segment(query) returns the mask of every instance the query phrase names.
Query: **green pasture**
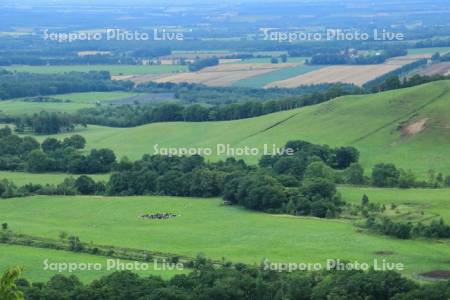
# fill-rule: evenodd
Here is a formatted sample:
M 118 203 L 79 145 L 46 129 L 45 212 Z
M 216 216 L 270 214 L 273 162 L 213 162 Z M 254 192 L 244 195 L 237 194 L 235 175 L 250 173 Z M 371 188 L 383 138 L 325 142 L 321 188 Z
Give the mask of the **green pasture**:
M 371 263 L 376 259 L 402 263 L 405 267 L 404 274 L 411 276 L 426 271 L 437 269 L 447 269 L 450 257 L 449 244 L 423 240 L 403 240 L 363 232 L 347 221 L 265 214 L 223 205 L 220 199 L 207 199 L 164 197 L 129 197 L 35 196 L 35 197 L 0 200 L 0 221 L 8 223 L 10 229 L 15 232 L 56 239 L 61 231 L 80 237 L 81 241 L 177 254 L 193 257 L 200 253 L 214 259 L 222 259 L 253 264 L 258 264 L 265 258 L 273 262 L 314 263 L 326 263 L 327 259 L 339 259 Z M 143 219 L 142 214 L 165 212 L 175 213 L 177 217 L 165 220 L 155 220 Z M 391 253 L 388 257 L 384 253 Z
M 29 102 L 21 101 L 24 99 L 17 99 L 0 101 L 0 111 L 7 114 L 16 115 L 26 113 L 30 114 L 37 113 L 41 111 L 56 112 L 75 112 L 80 109 L 92 107 L 95 107 L 97 102 L 106 103 L 111 101 L 136 95 L 136 93 L 119 91 L 117 92 L 93 92 L 75 93 L 54 95 L 48 96 L 58 99 L 60 99 L 64 102 Z M 69 100 L 71 102 L 65 102 L 65 100 Z

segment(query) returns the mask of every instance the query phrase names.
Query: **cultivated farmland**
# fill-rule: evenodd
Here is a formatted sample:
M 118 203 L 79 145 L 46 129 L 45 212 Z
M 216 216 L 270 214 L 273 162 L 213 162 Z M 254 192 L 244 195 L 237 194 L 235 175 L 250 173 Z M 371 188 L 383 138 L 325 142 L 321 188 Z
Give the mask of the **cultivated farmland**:
M 159 82 L 172 82 L 177 83 L 184 82 L 204 84 L 211 86 L 227 86 L 239 81 L 245 79 L 282 69 L 296 66 L 296 63 L 282 63 L 278 64 L 258 63 L 244 63 L 240 64 L 223 64 L 216 66 L 206 68 L 198 72 L 186 73 L 181 73 L 165 76 L 158 78 L 153 78 L 152 81 Z
M 275 87 L 292 88 L 304 85 L 324 83 L 333 83 L 337 82 L 352 83 L 360 86 L 387 73 L 395 70 L 418 59 L 428 57 L 428 54 L 418 54 L 395 58 L 389 60 L 383 64 L 365 65 L 341 65 L 329 66 L 304 74 L 268 84 L 264 87 Z

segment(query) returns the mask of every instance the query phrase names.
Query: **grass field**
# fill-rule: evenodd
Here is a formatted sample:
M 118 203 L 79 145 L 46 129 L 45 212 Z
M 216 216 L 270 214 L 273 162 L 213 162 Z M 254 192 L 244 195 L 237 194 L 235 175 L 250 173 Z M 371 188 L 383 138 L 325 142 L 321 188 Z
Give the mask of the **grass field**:
M 97 126 L 92 126 L 78 132 L 87 138 L 88 147 L 115 149 L 119 157 L 125 155 L 132 159 L 140 158 L 145 153 L 154 154 L 154 146 L 165 147 L 207 147 L 215 149 L 218 144 L 228 144 L 234 147 L 258 147 L 260 155 L 243 157 L 250 163 L 256 163 L 262 153 L 264 144 L 282 146 L 286 141 L 300 139 L 316 143 L 334 146 L 351 145 L 357 147 L 361 153 L 361 162 L 367 169 L 379 162 L 393 162 L 399 167 L 412 170 L 421 178 L 426 178 L 428 171 L 432 169 L 450 176 L 450 158 L 447 153 L 450 145 L 450 81 L 441 81 L 411 88 L 368 95 L 341 97 L 325 103 L 289 111 L 285 111 L 259 117 L 234 121 L 185 123 L 181 122 L 151 124 L 132 128 L 112 128 Z M 404 136 L 399 128 L 401 122 L 412 124 L 418 120 L 426 120 L 422 130 L 410 136 Z M 222 158 L 226 155 L 212 155 L 209 159 Z M 46 136 L 40 136 L 41 141 Z
M 0 201 L 0 221 L 8 223 L 10 229 L 16 232 L 52 238 L 56 238 L 62 230 L 79 236 L 82 241 L 108 245 L 122 246 L 192 256 L 202 253 L 209 257 L 217 259 L 225 258 L 236 262 L 259 263 L 265 258 L 273 262 L 318 263 L 325 263 L 327 259 L 334 259 L 338 258 L 370 263 L 376 258 L 405 264 L 405 275 L 412 275 L 425 271 L 447 268 L 450 257 L 447 244 L 430 241 L 412 240 L 400 240 L 378 235 L 361 232 L 349 222 L 340 220 L 328 220 L 305 217 L 298 217 L 266 214 L 248 211 L 237 207 L 223 206 L 220 199 L 175 198 L 171 197 L 124 197 L 120 198 L 86 197 L 61 197 L 39 196 L 29 198 L 9 199 Z M 175 219 L 164 220 L 146 220 L 139 217 L 143 213 L 170 212 L 178 215 Z M 388 256 L 375 253 L 380 251 L 394 253 Z
M 444 54 L 448 52 L 450 52 L 450 47 L 436 47 L 432 48 L 420 48 L 408 49 L 408 54 L 433 54 L 437 52 L 441 53 L 439 54 Z
M 282 69 L 273 71 L 265 74 L 252 77 L 235 82 L 232 86 L 249 87 L 258 88 L 262 88 L 266 85 L 271 83 L 271 82 L 283 80 L 303 74 L 313 71 L 318 70 L 324 66 L 315 66 L 305 65 L 301 65 Z
M 187 66 L 177 65 L 86 65 L 42 66 L 16 65 L 5 67 L 5 69 L 12 71 L 38 73 L 48 74 L 53 73 L 63 73 L 75 71 L 78 72 L 101 71 L 109 71 L 113 75 L 122 75 L 145 74 L 156 74 L 180 72 L 187 71 Z
M 16 172 L 0 171 L 0 180 L 7 179 L 15 183 L 16 186 L 20 186 L 31 183 L 44 185 L 49 184 L 58 184 L 64 181 L 64 179 L 71 176 L 76 178 L 81 175 L 73 175 L 61 173 L 48 173 L 40 174 L 34 173 Z M 97 181 L 108 181 L 110 174 L 89 174 L 88 176 L 92 178 Z
M 369 202 L 384 204 L 387 206 L 394 204 L 398 206 L 404 206 L 412 209 L 413 210 L 422 210 L 429 213 L 438 215 L 442 217 L 446 223 L 450 223 L 450 189 L 410 189 L 366 188 L 344 187 L 340 187 L 339 190 L 346 201 L 350 203 L 360 204 L 362 197 L 365 193 L 369 198 Z
M 26 113 L 31 114 L 39 112 L 44 110 L 50 112 L 74 112 L 83 108 L 95 107 L 97 101 L 106 102 L 137 95 L 136 93 L 126 92 L 88 92 L 84 93 L 75 93 L 54 95 L 50 96 L 57 99 L 66 100 L 70 100 L 70 102 L 62 102 L 58 103 L 54 102 L 28 102 L 20 101 L 23 99 L 17 99 L 0 101 L 0 111 L 9 114 L 13 115 Z
M 0 274 L 7 268 L 14 266 L 21 266 L 24 270 L 23 277 L 32 282 L 44 282 L 54 275 L 58 274 L 62 274 L 67 276 L 74 275 L 84 282 L 89 283 L 102 276 L 113 272 L 116 270 L 108 270 L 107 263 L 108 258 L 99 256 L 48 249 L 34 248 L 23 246 L 0 244 Z M 71 272 L 66 271 L 62 272 L 46 269 L 44 262 L 47 258 L 49 263 L 101 264 L 101 270 L 95 270 L 85 271 L 79 270 Z M 152 267 L 147 271 L 135 271 L 142 276 L 151 275 L 160 276 L 164 278 L 169 278 L 174 275 L 182 273 L 186 271 L 162 270 L 157 270 L 153 269 L 153 262 L 148 264 Z M 123 262 L 131 262 L 126 260 L 120 260 Z

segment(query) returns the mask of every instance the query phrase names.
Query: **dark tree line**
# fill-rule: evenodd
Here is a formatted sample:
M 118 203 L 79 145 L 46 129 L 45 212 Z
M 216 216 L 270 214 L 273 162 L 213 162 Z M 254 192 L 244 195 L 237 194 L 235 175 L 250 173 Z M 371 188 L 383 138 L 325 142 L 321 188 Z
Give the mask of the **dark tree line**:
M 7 99 L 24 97 L 60 94 L 78 92 L 101 91 L 130 90 L 134 85 L 132 82 L 111 80 L 110 72 L 102 71 L 99 72 L 93 71 L 85 73 L 79 72 L 73 72 L 61 74 L 42 74 L 9 72 L 4 70 L 0 72 L 0 99 Z
M 450 79 L 450 75 L 439 75 L 439 74 L 427 76 L 428 75 L 422 75 L 416 74 L 410 77 L 405 77 L 401 80 L 398 76 L 394 75 L 387 78 L 377 87 L 374 87 L 373 90 L 384 91 L 404 88 L 411 87 L 431 82 L 442 80 L 446 80 Z
M 192 122 L 215 121 L 232 120 L 255 117 L 275 112 L 293 109 L 316 104 L 324 102 L 329 100 L 350 93 L 345 88 L 338 84 L 330 86 L 326 91 L 297 96 L 284 97 L 277 100 L 259 101 L 251 101 L 240 103 L 234 103 L 222 105 L 216 105 L 194 104 L 186 105 L 173 103 L 154 105 L 149 104 L 145 105 L 136 104 L 134 105 L 106 106 L 82 109 L 77 113 L 77 117 L 83 124 L 92 124 L 119 127 L 128 127 L 141 125 L 156 122 L 190 121 Z
M 125 159 L 121 160 L 116 167 L 117 172 L 112 175 L 106 187 L 107 193 L 111 195 L 132 195 L 155 194 L 178 196 L 207 197 L 222 196 L 231 204 L 241 205 L 250 209 L 278 213 L 288 213 L 296 215 L 313 215 L 319 217 L 336 217 L 340 212 L 340 208 L 343 204 L 337 193 L 334 179 L 322 168 L 322 164 L 331 169 L 345 169 L 358 160 L 359 155 L 355 148 L 347 147 L 332 149 L 326 146 L 319 146 L 300 141 L 293 141 L 286 145 L 295 151 L 293 156 L 286 155 L 262 158 L 259 168 L 246 165 L 244 161 L 232 158 L 216 163 L 205 163 L 203 158 L 199 156 L 182 157 L 154 156 L 145 156 L 140 160 L 133 163 Z
M 49 50 L 45 53 L 39 50 L 35 51 L 20 49 L 17 51 L 5 50 L 7 51 L 0 51 L 0 66 L 21 65 L 43 66 L 50 65 L 76 65 L 115 64 L 113 65 L 122 64 L 141 64 L 143 59 L 152 59 L 171 54 L 171 49 L 168 47 L 155 47 L 139 48 L 132 51 L 122 52 L 118 52 L 114 51 L 107 54 L 101 54 L 80 56 L 74 48 L 66 49 L 60 45 L 61 49 L 57 49 Z M 83 50 L 86 48 L 80 48 Z
M 216 57 L 209 57 L 211 58 L 198 59 L 188 65 L 188 67 L 189 71 L 194 72 L 198 71 L 204 68 L 212 66 L 215 66 L 219 64 L 219 59 Z
M 46 283 L 30 283 L 24 279 L 17 280 L 17 284 L 27 300 L 54 299 L 77 299 L 81 300 L 100 299 L 135 300 L 139 299 L 158 300 L 251 300 L 255 299 L 266 300 L 299 299 L 310 300 L 341 299 L 419 300 L 438 300 L 450 298 L 450 281 L 444 281 L 421 285 L 400 275 L 394 271 L 336 271 L 332 270 L 316 272 L 280 272 L 265 270 L 263 266 L 258 268 L 246 266 L 242 264 L 230 265 L 219 268 L 215 267 L 207 260 L 199 256 L 194 264 L 194 270 L 188 274 L 176 275 L 172 279 L 165 280 L 155 276 L 141 277 L 128 271 L 117 272 L 103 277 L 88 284 L 84 284 L 74 275 L 67 277 L 60 275 L 55 275 Z
M 450 176 L 445 176 L 441 173 L 438 173 L 433 170 L 428 171 L 429 178 L 425 181 L 417 181 L 415 174 L 411 171 L 398 168 L 392 163 L 378 163 L 372 169 L 371 179 L 365 182 L 377 187 L 383 187 L 416 188 L 441 188 L 450 186 Z
M 31 132 L 35 134 L 55 134 L 63 132 L 71 132 L 75 130 L 76 126 L 80 126 L 87 127 L 86 123 L 80 121 L 78 117 L 67 113 L 58 113 L 54 112 L 50 113 L 43 111 L 31 115 L 21 115 L 16 117 L 10 116 L 0 116 L 0 120 L 6 121 L 8 123 L 14 123 L 16 132 L 20 133 Z
M 20 137 L 13 134 L 10 128 L 6 127 L 0 130 L 0 170 L 19 171 L 27 171 L 36 173 L 51 172 L 64 172 L 77 174 L 84 173 L 89 174 L 110 172 L 116 162 L 116 157 L 113 151 L 109 149 L 93 149 L 86 155 L 80 150 L 84 149 L 86 142 L 82 136 L 74 135 L 61 141 L 53 138 L 48 138 L 41 144 L 32 137 Z
M 163 83 L 149 82 L 149 83 L 138 85 L 134 90 L 138 92 L 149 93 L 171 93 L 175 94 L 175 98 L 187 103 L 205 103 L 215 105 L 220 105 L 243 102 L 258 102 L 316 94 L 317 97 L 322 93 L 336 89 L 339 89 L 349 94 L 353 94 L 362 93 L 363 91 L 355 85 L 347 84 L 339 84 L 339 85 L 328 83 L 302 86 L 297 88 L 272 88 L 268 89 L 241 87 L 211 87 L 200 84 L 184 83 L 175 83 L 167 82 Z
M 395 70 L 387 73 L 375 79 L 364 84 L 363 87 L 365 90 L 370 92 L 375 93 L 380 91 L 380 86 L 389 78 L 403 74 L 405 74 L 410 71 L 415 69 L 420 66 L 428 64 L 427 63 L 427 59 L 420 59 Z
M 434 220 L 429 223 L 431 224 L 424 224 L 420 222 L 416 224 L 409 222 L 394 222 L 388 218 L 384 217 L 380 219 L 379 218 L 369 217 L 366 221 L 366 226 L 370 229 L 378 232 L 383 234 L 393 236 L 402 239 L 409 239 L 413 237 L 440 238 L 450 238 L 450 225 L 445 224 L 442 218 L 438 220 Z
M 390 48 L 383 50 L 376 54 L 360 55 L 355 55 L 348 53 L 318 53 L 313 55 L 306 63 L 317 65 L 339 65 L 344 64 L 355 65 L 378 64 L 384 63 L 388 59 L 394 57 L 407 55 L 407 50 L 402 48 Z
M 75 135 L 62 141 L 48 137 L 41 145 L 31 137 L 22 138 L 12 134 L 9 128 L 0 129 L 1 139 L 0 170 L 25 170 L 36 173 L 57 171 L 75 174 L 88 174 L 114 171 L 106 184 L 94 182 L 90 177 L 82 176 L 75 180 L 68 180 L 54 188 L 32 185 L 23 186 L 17 194 L 78 194 L 137 195 L 159 195 L 205 197 L 213 197 L 222 196 L 231 204 L 241 205 L 249 209 L 278 213 L 288 213 L 296 215 L 313 215 L 319 217 L 336 217 L 340 212 L 343 203 L 337 193 L 333 171 L 346 169 L 358 160 L 358 152 L 352 147 L 331 148 L 298 141 L 289 142 L 286 147 L 293 147 L 294 155 L 285 155 L 262 158 L 259 167 L 247 165 L 244 161 L 231 158 L 217 162 L 205 162 L 203 157 L 197 155 L 191 156 L 180 156 L 144 155 L 142 159 L 132 162 L 124 157 L 118 163 L 113 151 L 108 149 L 92 150 L 86 155 L 79 151 L 85 148 L 85 141 L 83 137 Z M 12 194 L 8 192 L 5 197 Z

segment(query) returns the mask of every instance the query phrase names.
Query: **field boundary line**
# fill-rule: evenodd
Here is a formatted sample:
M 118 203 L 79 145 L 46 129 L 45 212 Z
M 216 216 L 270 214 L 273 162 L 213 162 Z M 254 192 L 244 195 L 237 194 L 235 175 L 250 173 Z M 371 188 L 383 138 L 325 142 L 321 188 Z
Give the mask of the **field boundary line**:
M 271 129 L 272 129 L 277 126 L 282 124 L 298 115 L 301 112 L 297 112 L 288 117 L 273 124 L 268 127 L 265 128 L 244 138 L 243 140 L 245 140 L 249 138 L 253 137 L 259 134 L 266 132 Z

